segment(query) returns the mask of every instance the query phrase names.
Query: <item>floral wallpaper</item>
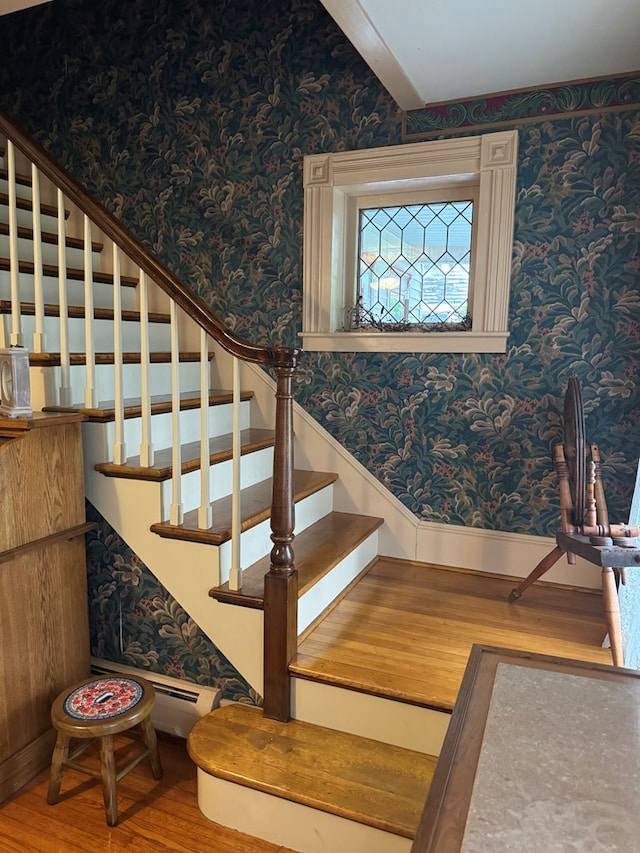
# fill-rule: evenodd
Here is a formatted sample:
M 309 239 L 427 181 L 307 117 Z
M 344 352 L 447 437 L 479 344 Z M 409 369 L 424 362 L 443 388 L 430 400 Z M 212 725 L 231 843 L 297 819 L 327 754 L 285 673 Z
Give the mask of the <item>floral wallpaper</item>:
M 223 699 L 260 705 L 261 699 L 216 647 L 209 640 L 187 614 L 91 504 L 87 502 L 87 518 L 97 524 L 96 529 L 87 535 L 87 563 L 89 598 L 91 654 L 99 658 L 221 689 Z
M 304 154 L 401 143 L 403 116 L 317 0 L 182 0 L 58 1 L 4 18 L 0 38 L 0 107 L 22 125 L 222 316 L 229 326 L 257 343 L 297 344 L 301 326 L 303 193 L 301 168 Z M 508 352 L 500 355 L 306 353 L 297 377 L 295 399 L 420 519 L 518 533 L 552 535 L 559 518 L 557 491 L 551 464 L 552 448 L 560 439 L 564 387 L 572 372 L 582 380 L 589 440 L 599 442 L 611 518 L 627 519 L 640 443 L 639 394 L 636 383 L 640 330 L 640 112 L 622 103 L 611 109 L 521 123 Z

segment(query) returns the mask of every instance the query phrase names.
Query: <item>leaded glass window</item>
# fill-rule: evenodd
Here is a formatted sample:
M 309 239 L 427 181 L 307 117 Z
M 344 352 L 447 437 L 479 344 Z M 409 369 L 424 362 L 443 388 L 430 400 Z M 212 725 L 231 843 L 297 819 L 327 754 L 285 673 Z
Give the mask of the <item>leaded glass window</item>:
M 362 207 L 358 213 L 357 291 L 353 322 L 356 327 L 372 327 L 380 330 L 399 331 L 406 329 L 430 331 L 443 330 L 463 330 L 471 328 L 470 283 L 473 213 L 473 199 L 458 200 L 376 207 Z

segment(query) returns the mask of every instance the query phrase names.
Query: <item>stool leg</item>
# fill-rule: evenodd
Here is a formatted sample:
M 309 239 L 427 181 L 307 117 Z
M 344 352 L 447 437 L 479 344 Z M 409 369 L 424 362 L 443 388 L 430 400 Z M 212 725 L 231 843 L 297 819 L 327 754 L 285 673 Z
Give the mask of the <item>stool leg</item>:
M 602 567 L 602 579 L 603 601 L 610 641 L 613 662 L 614 666 L 624 667 L 624 659 L 622 643 L 619 602 L 614 571 L 609 567 Z
M 59 730 L 57 737 L 52 757 L 47 800 L 48 804 L 54 804 L 58 801 L 64 770 L 64 763 L 68 756 L 70 740 L 69 736 Z
M 149 716 L 140 723 L 142 731 L 144 742 L 148 750 L 152 772 L 155 779 L 161 779 L 163 775 L 155 730 L 151 722 Z
M 115 826 L 118 820 L 116 788 L 116 776 L 115 759 L 113 749 L 113 735 L 100 737 L 101 776 L 103 788 L 103 796 L 108 826 Z

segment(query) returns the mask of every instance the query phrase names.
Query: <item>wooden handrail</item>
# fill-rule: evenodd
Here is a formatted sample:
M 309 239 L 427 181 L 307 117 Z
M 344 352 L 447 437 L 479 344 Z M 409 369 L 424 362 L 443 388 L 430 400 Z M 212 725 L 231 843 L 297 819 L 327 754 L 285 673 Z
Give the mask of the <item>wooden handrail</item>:
M 238 359 L 273 368 L 277 382 L 271 523 L 273 547 L 271 554 L 271 568 L 265 579 L 265 606 L 264 619 L 265 651 L 264 714 L 284 721 L 290 718 L 290 685 L 288 666 L 295 651 L 297 640 L 297 576 L 292 545 L 294 536 L 293 467 L 293 419 L 292 380 L 302 350 L 282 346 L 264 347 L 245 341 L 229 330 L 202 299 L 195 294 L 155 257 L 108 211 L 55 162 L 43 148 L 25 134 L 12 120 L 0 112 L 0 131 L 83 213 L 156 284 L 202 329 L 226 351 Z
M 30 159 L 46 177 L 62 190 L 65 196 L 84 213 L 170 297 L 192 319 L 228 352 L 244 361 L 271 366 L 287 364 L 295 368 L 301 351 L 295 348 L 277 347 L 270 348 L 251 343 L 235 335 L 211 310 L 204 300 L 195 294 L 143 246 L 141 242 L 52 159 L 48 152 L 26 134 L 7 116 L 0 112 L 0 131 L 10 139 L 18 149 Z

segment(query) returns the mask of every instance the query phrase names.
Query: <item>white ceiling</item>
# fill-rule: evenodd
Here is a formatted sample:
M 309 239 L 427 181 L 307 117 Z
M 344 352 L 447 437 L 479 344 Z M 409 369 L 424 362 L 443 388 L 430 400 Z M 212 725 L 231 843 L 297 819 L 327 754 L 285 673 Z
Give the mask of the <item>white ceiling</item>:
M 640 0 L 471 0 L 320 0 L 402 109 L 413 109 L 446 100 L 460 100 L 504 91 L 607 76 L 640 70 Z

